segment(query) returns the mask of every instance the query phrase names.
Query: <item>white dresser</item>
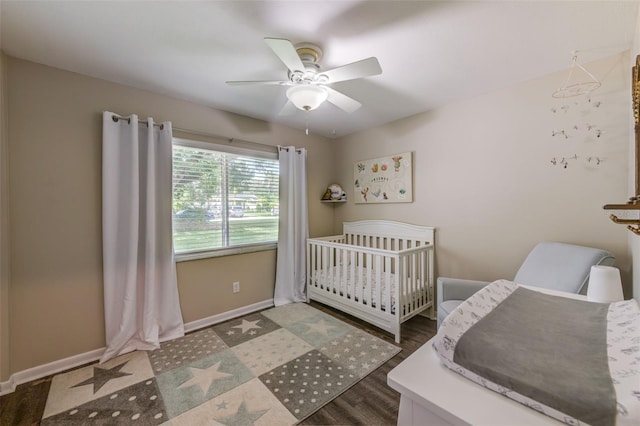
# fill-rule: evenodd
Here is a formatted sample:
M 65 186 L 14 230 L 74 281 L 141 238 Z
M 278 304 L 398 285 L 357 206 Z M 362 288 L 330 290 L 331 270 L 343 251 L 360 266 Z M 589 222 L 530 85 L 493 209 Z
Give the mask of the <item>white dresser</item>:
M 388 373 L 387 384 L 401 394 L 398 421 L 398 426 L 419 425 L 467 425 L 514 426 L 565 425 L 555 419 L 540 413 L 517 402 L 481 386 L 444 366 L 432 346 L 434 338 L 430 340 Z M 527 286 L 523 287 L 548 294 L 586 301 L 586 296 Z
M 387 377 L 388 385 L 399 392 L 401 396 L 398 419 L 398 426 L 419 425 L 458 425 L 516 426 L 564 425 L 558 421 L 499 394 L 483 387 L 450 370 L 440 363 L 437 353 L 432 348 L 432 339 L 422 346 L 390 372 Z

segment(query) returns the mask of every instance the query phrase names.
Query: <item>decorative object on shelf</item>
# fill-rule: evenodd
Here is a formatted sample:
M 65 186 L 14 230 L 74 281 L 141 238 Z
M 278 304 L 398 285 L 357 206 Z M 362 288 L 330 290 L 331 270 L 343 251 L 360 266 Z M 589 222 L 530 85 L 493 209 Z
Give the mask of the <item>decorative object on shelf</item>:
M 373 159 L 354 162 L 354 191 L 355 203 L 405 203 L 413 201 L 412 180 L 412 151 Z
M 601 82 L 581 65 L 577 61 L 577 55 L 578 51 L 572 51 L 572 63 L 567 78 L 561 87 L 560 87 L 551 95 L 555 98 L 567 98 L 586 94 L 600 87 L 601 86 Z
M 346 194 L 340 185 L 336 183 L 333 183 L 328 186 L 321 200 L 324 201 L 346 201 Z
M 640 173 L 639 169 L 640 157 L 640 62 L 640 54 L 636 58 L 636 64 L 632 69 L 632 82 L 631 86 L 632 92 L 632 102 L 634 119 L 635 135 L 635 196 L 632 196 L 626 204 L 608 204 L 603 207 L 606 210 L 611 212 L 609 216 L 614 223 L 627 225 L 628 229 L 638 235 L 640 235 Z
M 587 299 L 592 302 L 607 303 L 616 302 L 624 300 L 623 295 L 620 273 L 618 268 L 610 266 L 595 265 L 591 267 L 587 295 Z

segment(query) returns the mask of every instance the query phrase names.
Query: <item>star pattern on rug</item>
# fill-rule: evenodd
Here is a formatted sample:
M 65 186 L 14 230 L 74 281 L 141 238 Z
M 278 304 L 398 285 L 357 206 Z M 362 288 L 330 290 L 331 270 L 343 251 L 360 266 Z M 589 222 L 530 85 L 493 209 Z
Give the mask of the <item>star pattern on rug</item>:
M 162 344 L 158 350 L 132 352 L 101 366 L 93 365 L 57 375 L 53 378 L 41 424 L 48 426 L 62 426 L 92 422 L 104 424 L 128 424 L 132 422 L 153 426 L 164 422 L 178 426 L 196 424 L 250 425 L 261 424 L 293 425 L 304 419 L 330 401 L 399 351 L 397 347 L 304 304 L 294 304 L 267 310 L 227 321 Z
M 102 397 L 69 408 L 55 415 L 43 419 L 39 425 L 44 426 L 103 425 L 125 425 L 136 424 L 148 426 L 159 425 L 165 422 L 168 418 L 164 409 L 164 402 L 154 379 L 149 379 L 119 390 L 109 393 Z
M 257 329 L 261 329 L 262 327 L 257 325 L 257 323 L 261 320 L 248 321 L 244 319 L 243 319 L 241 324 L 239 325 L 234 326 L 231 328 L 237 328 L 241 329 L 243 334 L 250 330 Z M 254 333 L 251 334 L 255 334 L 255 331 Z
M 78 387 L 86 385 L 93 384 L 93 392 L 94 394 L 100 390 L 108 381 L 122 377 L 131 375 L 131 373 L 126 373 L 119 371 L 129 362 L 127 361 L 110 368 L 93 367 L 93 376 L 90 378 L 70 387 Z
M 229 377 L 234 375 L 219 371 L 221 360 L 210 367 L 203 369 L 192 367 L 188 367 L 193 377 L 179 386 L 178 389 L 180 389 L 196 385 L 200 386 L 202 392 L 206 394 L 214 381 L 224 378 Z
M 328 336 L 328 332 L 331 330 L 336 328 L 336 327 L 326 323 L 324 319 L 320 319 L 320 320 L 314 323 L 310 323 L 306 324 L 308 328 L 308 333 L 310 333 L 314 332 L 319 333 L 325 336 Z
M 250 426 L 254 425 L 256 420 L 257 420 L 270 410 L 260 410 L 253 412 L 247 410 L 245 401 L 243 400 L 239 407 L 237 412 L 233 415 L 218 419 L 214 420 L 226 426 Z

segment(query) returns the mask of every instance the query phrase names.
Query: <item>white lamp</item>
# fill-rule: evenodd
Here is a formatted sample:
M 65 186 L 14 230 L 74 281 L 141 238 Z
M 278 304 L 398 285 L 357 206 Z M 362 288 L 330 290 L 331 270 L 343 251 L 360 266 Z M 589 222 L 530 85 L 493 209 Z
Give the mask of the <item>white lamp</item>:
M 328 93 L 326 89 L 320 86 L 307 84 L 291 86 L 287 91 L 286 94 L 289 100 L 298 108 L 302 110 L 309 111 L 316 109 L 328 98 Z
M 607 303 L 624 300 L 622 290 L 620 274 L 619 270 L 616 267 L 596 265 L 591 267 L 590 275 L 587 294 L 587 299 L 592 302 Z

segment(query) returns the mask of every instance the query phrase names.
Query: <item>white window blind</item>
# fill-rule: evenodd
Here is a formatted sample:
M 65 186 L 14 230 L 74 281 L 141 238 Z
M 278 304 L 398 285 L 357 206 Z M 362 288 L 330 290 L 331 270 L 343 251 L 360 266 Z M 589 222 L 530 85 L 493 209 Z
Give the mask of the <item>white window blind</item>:
M 277 242 L 278 232 L 278 215 L 279 167 L 276 155 L 257 151 L 236 150 L 229 152 L 216 145 L 174 139 L 173 152 L 173 236 L 176 255 L 191 253 L 205 252 Z

